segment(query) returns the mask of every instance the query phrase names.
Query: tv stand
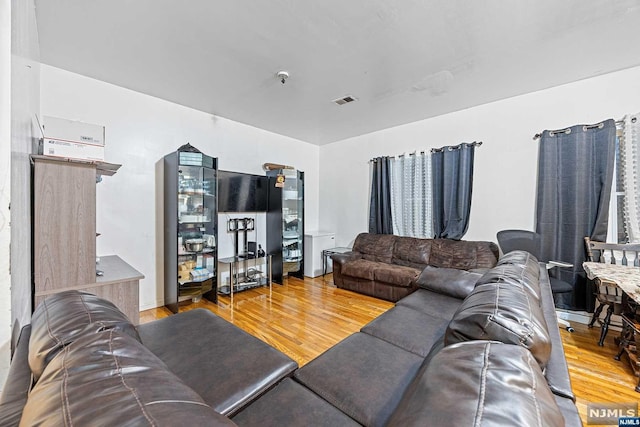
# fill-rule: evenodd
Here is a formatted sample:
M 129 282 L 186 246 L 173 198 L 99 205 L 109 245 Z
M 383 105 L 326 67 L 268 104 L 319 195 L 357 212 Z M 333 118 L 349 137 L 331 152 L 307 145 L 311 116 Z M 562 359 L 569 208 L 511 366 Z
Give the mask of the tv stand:
M 231 300 L 231 304 L 233 304 L 234 293 L 240 291 L 268 285 L 270 294 L 272 290 L 272 259 L 271 255 L 267 255 L 251 258 L 252 262 L 248 259 L 235 256 L 234 257 L 220 258 L 217 263 L 228 266 L 230 276 L 228 285 L 221 285 L 218 289 L 218 293 L 224 295 L 229 295 Z M 263 263 L 265 267 L 266 271 L 262 271 L 258 266 L 262 267 Z

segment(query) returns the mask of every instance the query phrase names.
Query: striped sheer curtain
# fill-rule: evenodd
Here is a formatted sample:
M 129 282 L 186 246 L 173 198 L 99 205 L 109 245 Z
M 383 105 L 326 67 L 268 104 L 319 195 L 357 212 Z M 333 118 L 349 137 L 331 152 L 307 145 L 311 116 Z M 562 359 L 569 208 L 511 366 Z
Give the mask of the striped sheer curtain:
M 620 141 L 620 164 L 624 190 L 623 207 L 624 228 L 629 243 L 640 243 L 640 136 L 640 113 L 625 116 L 623 120 L 623 132 Z
M 391 200 L 393 231 L 395 235 L 425 238 L 433 238 L 432 209 L 432 179 L 431 152 L 415 153 L 402 155 L 392 160 L 391 171 Z

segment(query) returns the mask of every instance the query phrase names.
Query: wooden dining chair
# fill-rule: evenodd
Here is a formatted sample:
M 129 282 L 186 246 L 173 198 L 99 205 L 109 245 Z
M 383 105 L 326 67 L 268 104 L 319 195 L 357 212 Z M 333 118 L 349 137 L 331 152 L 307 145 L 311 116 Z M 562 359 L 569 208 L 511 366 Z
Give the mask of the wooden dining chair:
M 599 304 L 594 312 L 588 327 L 592 328 L 596 321 L 600 324 L 602 328 L 598 345 L 603 346 L 608 330 L 612 314 L 621 314 L 623 309 L 623 292 L 615 283 L 599 278 L 594 278 L 594 284 L 596 288 L 595 293 L 596 298 Z M 588 261 L 604 263 L 634 266 L 640 266 L 640 244 L 617 244 L 593 241 L 588 237 L 584 238 L 586 248 Z M 600 316 L 605 306 L 608 308 L 605 317 L 602 321 Z

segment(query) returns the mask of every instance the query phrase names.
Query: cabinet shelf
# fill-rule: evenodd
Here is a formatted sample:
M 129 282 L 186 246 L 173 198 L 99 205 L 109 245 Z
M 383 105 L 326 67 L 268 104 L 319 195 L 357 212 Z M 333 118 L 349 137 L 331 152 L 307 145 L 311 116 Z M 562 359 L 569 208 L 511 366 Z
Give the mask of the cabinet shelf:
M 200 287 L 202 283 L 207 281 L 208 280 L 213 278 L 214 276 L 213 274 L 209 274 L 209 275 L 205 277 L 183 282 L 179 281 L 178 282 L 181 288 L 181 289 L 191 287 Z
M 190 197 L 195 196 L 201 197 L 202 196 L 215 197 L 215 195 L 211 193 L 201 192 L 195 191 L 189 192 L 191 191 L 179 191 L 178 194 L 180 196 L 186 196 Z
M 266 286 L 268 285 L 268 279 L 264 278 L 256 281 L 244 282 L 234 284 L 233 289 L 234 293 L 243 291 L 255 288 Z M 231 294 L 229 285 L 221 285 L 218 289 L 218 293 L 224 295 L 229 295 Z
M 179 219 L 177 220 L 181 223 L 210 223 L 211 221 L 211 216 L 201 215 L 180 215 Z
M 213 254 L 216 250 L 212 248 L 206 248 L 201 251 L 197 252 L 185 251 L 178 252 L 178 256 L 186 256 L 184 257 L 190 256 L 204 254 Z

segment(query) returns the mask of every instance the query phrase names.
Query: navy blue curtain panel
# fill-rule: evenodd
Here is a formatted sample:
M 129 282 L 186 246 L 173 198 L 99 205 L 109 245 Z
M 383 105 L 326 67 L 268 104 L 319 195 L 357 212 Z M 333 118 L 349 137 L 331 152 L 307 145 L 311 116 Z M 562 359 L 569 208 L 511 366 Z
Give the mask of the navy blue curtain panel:
M 369 232 L 377 234 L 393 234 L 391 200 L 390 157 L 379 157 L 372 160 L 372 166 L 373 164 L 371 194 L 369 216 Z
M 608 210 L 614 169 L 616 128 L 614 120 L 608 120 L 596 125 L 579 125 L 556 131 L 545 130 L 542 134 L 539 147 L 536 217 L 536 230 L 540 237 L 540 254 L 544 259 L 563 261 L 573 264 L 573 268 L 555 268 L 550 272 L 554 276 L 573 285 L 575 290 L 572 294 L 556 295 L 556 306 L 560 308 L 592 311 L 594 303 L 592 291 L 588 287 L 582 264 L 586 259 L 583 237 L 588 236 L 594 240 L 605 241 L 607 232 Z
M 463 143 L 455 147 L 445 147 L 432 153 L 433 201 L 433 221 L 435 238 L 445 238 L 459 240 L 463 237 L 468 228 L 471 205 L 473 178 L 473 169 L 475 145 Z

